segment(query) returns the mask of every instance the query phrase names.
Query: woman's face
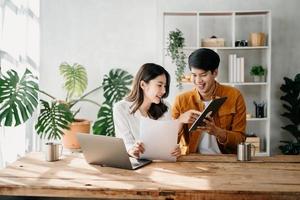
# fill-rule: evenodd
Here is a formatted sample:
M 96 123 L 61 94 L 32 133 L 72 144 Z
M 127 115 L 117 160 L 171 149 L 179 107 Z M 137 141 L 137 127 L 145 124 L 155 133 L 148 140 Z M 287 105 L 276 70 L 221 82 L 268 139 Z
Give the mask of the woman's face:
M 144 101 L 151 103 L 159 104 L 161 101 L 162 96 L 166 93 L 166 81 L 167 83 L 166 76 L 163 74 L 156 77 L 156 78 L 151 80 L 147 83 L 143 81 L 141 81 L 141 87 L 143 91 L 144 97 Z

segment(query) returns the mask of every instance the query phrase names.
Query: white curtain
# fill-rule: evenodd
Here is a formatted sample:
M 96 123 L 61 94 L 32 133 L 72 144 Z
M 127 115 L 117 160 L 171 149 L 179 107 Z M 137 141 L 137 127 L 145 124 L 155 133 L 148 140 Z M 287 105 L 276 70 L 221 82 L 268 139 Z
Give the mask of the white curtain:
M 39 26 L 39 16 L 40 0 L 0 0 L 0 59 L 0 73 L 4 74 L 9 69 L 14 69 L 21 75 L 27 67 L 34 73 L 38 75 L 39 59 L 39 43 L 40 39 Z M 40 142 L 33 130 L 33 119 L 37 116 L 34 114 L 33 118 L 26 123 L 18 126 L 19 127 L 0 127 L 0 167 L 4 167 L 26 153 L 26 152 L 38 150 L 40 149 Z

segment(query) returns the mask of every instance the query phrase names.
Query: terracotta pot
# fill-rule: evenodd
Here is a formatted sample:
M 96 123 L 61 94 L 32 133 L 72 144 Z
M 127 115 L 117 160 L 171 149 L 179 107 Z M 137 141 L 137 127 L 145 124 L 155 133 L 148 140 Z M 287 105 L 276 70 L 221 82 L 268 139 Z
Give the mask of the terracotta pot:
M 82 119 L 76 119 L 76 121 L 70 124 L 70 130 L 65 130 L 64 133 L 62 140 L 63 145 L 65 148 L 72 149 L 80 149 L 80 146 L 76 136 L 77 133 L 85 133 L 89 134 L 90 130 L 90 121 Z

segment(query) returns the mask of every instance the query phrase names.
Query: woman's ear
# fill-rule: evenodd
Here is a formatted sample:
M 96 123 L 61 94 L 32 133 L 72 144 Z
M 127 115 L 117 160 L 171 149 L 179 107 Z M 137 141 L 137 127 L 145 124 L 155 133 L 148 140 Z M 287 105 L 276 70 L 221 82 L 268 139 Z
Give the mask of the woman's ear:
M 143 89 L 145 89 L 146 85 L 146 82 L 142 80 L 140 82 L 140 87 Z

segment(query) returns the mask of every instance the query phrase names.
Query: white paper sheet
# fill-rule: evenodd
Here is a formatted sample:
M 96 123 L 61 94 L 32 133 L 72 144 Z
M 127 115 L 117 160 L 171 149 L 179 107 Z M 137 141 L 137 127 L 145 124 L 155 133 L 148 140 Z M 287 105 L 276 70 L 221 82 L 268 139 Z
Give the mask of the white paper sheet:
M 141 154 L 141 158 L 153 160 L 164 160 L 176 162 L 176 157 L 170 155 L 173 150 L 174 150 L 177 145 L 177 141 L 179 128 L 179 122 L 176 120 L 154 120 L 147 118 L 142 118 L 140 121 L 140 141 L 144 143 L 145 150 L 144 154 Z

